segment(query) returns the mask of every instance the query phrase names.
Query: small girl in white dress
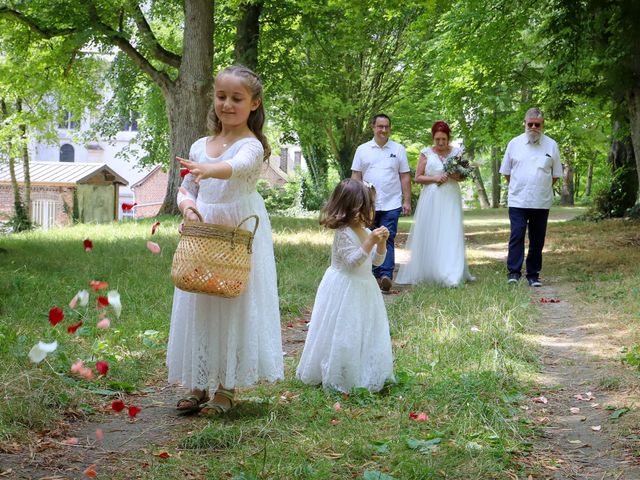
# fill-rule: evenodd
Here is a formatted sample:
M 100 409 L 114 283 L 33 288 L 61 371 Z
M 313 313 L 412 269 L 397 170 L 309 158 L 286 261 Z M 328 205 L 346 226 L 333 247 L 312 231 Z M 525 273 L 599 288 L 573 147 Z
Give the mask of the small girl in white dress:
M 380 265 L 386 257 L 386 241 L 390 233 L 384 226 L 371 231 L 364 226 L 372 223 L 375 203 L 375 190 L 358 179 L 344 179 L 335 189 L 321 214 L 320 223 L 336 231 L 332 249 L 331 265 L 325 273 L 317 291 L 308 333 L 296 376 L 306 384 L 320 384 L 324 387 L 347 393 L 357 387 L 363 387 L 373 392 L 379 391 L 387 380 L 393 380 L 393 361 L 387 314 L 382 295 L 371 270 L 372 265 Z

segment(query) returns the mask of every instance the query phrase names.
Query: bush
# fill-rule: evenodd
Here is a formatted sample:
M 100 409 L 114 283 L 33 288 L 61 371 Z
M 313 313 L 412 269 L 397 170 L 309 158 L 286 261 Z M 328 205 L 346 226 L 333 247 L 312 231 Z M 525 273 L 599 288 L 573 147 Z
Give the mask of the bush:
M 294 182 L 287 182 L 284 187 L 278 186 L 271 186 L 266 180 L 260 179 L 257 184 L 257 190 L 264 199 L 266 208 L 269 213 L 288 209 L 294 206 L 297 196 L 298 184 L 290 185 Z

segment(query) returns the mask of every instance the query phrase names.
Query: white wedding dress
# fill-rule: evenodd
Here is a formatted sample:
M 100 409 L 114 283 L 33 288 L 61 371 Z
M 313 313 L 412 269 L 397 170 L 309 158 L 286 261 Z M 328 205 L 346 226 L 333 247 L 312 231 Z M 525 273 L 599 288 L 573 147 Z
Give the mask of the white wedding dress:
M 249 215 L 257 214 L 260 220 L 252 245 L 250 277 L 245 292 L 234 299 L 182 291 L 175 288 L 166 361 L 169 381 L 181 383 L 188 388 L 215 391 L 220 383 L 227 389 L 252 385 L 262 379 L 272 381 L 283 378 L 283 361 L 279 307 L 271 227 L 263 199 L 255 190 L 263 162 L 263 146 L 254 138 L 244 138 L 231 145 L 222 156 L 214 158 L 206 154 L 206 138 L 201 138 L 192 145 L 189 155 L 190 159 L 202 163 L 229 162 L 234 172 L 229 180 L 207 179 L 196 185 L 191 175 L 185 176 L 182 186 L 189 193 L 184 197 L 178 196 L 179 202 L 184 198 L 194 199 L 205 222 L 236 226 Z M 253 229 L 253 220 L 248 220 L 243 228 Z
M 434 183 L 423 185 L 414 216 L 414 221 L 407 240 L 407 248 L 411 255 L 406 265 L 401 265 L 395 281 L 399 284 L 433 283 L 447 287 L 459 286 L 464 281 L 474 279 L 469 272 L 465 256 L 465 248 L 460 184 L 452 179 L 439 186 Z M 443 160 L 429 147 L 421 151 L 426 157 L 425 175 L 432 176 L 444 173 Z M 461 151 L 458 147 L 454 147 L 447 158 L 458 155 Z
M 317 291 L 307 336 L 296 374 L 306 384 L 321 384 L 325 387 L 348 393 L 355 387 L 362 387 L 374 392 L 382 388 L 386 380 L 393 380 L 393 359 L 386 307 L 379 287 L 371 272 L 372 264 L 379 265 L 384 261 L 384 255 L 376 255 L 376 248 L 369 255 L 362 249 L 360 239 L 350 227 L 344 227 L 336 230 L 332 251 L 331 265 L 326 271 Z

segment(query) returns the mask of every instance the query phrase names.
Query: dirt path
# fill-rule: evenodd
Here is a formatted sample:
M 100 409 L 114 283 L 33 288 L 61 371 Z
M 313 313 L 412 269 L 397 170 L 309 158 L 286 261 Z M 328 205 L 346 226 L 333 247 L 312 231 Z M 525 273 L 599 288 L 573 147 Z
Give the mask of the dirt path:
M 625 409 L 637 402 L 638 375 L 618 363 L 620 338 L 625 331 L 613 328 L 604 320 L 581 315 L 571 303 L 572 288 L 567 285 L 551 285 L 532 291 L 533 300 L 560 300 L 556 303 L 540 303 L 542 311 L 538 326 L 539 334 L 535 337 L 542 350 L 543 368 L 539 375 L 540 395 L 530 402 L 527 413 L 532 422 L 539 426 L 541 436 L 534 444 L 531 465 L 541 467 L 540 476 L 535 478 L 561 479 L 640 480 L 640 467 L 627 452 L 628 444 L 622 436 L 618 424 Z

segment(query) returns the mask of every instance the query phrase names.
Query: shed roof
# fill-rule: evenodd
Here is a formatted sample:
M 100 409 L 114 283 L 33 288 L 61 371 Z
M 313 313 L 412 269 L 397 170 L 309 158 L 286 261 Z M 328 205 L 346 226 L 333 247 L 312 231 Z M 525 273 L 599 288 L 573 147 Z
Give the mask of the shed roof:
M 55 162 L 34 162 L 29 163 L 29 172 L 32 185 L 46 185 L 69 186 L 85 183 L 98 175 L 102 175 L 104 180 L 123 185 L 129 185 L 126 180 L 105 164 L 97 163 Z M 10 183 L 11 179 L 8 165 L 4 163 L 0 165 L 0 184 Z M 16 161 L 15 172 L 18 183 L 24 183 L 24 175 L 22 163 Z

